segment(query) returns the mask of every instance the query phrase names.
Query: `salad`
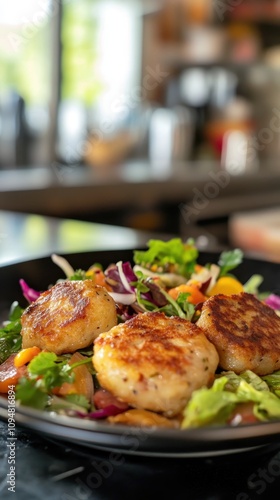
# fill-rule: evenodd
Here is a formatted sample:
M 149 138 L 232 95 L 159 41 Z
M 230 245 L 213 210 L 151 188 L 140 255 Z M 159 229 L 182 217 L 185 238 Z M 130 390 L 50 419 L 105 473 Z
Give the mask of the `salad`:
M 17 404 L 84 419 L 105 419 L 115 424 L 139 425 L 187 428 L 215 425 L 238 425 L 280 418 L 280 370 L 261 377 L 249 369 L 239 373 L 217 369 L 211 384 L 204 385 L 193 391 L 183 410 L 177 415 L 170 415 L 132 406 L 102 387 L 93 363 L 94 349 L 94 339 L 85 346 L 76 350 L 67 352 L 55 352 L 36 344 L 23 347 L 23 319 L 46 291 L 35 291 L 23 278 L 19 280 L 25 303 L 25 307 L 13 302 L 8 320 L 0 327 L 0 393 L 6 394 L 12 385 L 15 389 Z M 199 252 L 192 239 L 184 242 L 177 237 L 168 241 L 150 240 L 146 250 L 134 250 L 133 262 L 116 262 L 103 269 L 101 263 L 95 263 L 88 269 L 74 269 L 65 258 L 55 255 L 51 258 L 61 268 L 62 276 L 56 285 L 72 282 L 88 282 L 102 287 L 114 302 L 116 310 L 116 325 L 124 325 L 141 314 L 160 313 L 169 318 L 179 318 L 195 325 L 199 319 L 203 305 L 208 299 L 220 294 L 229 296 L 245 292 L 253 295 L 280 315 L 280 297 L 270 293 L 260 293 L 259 288 L 263 280 L 261 275 L 253 275 L 246 283 L 242 283 L 235 277 L 233 272 L 243 260 L 243 252 L 238 249 L 222 252 L 216 263 L 199 264 Z

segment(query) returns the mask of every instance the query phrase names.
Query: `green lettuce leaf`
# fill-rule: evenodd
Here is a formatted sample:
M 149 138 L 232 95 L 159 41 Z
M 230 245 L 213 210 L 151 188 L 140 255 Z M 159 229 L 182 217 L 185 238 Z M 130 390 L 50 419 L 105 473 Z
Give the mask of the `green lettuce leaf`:
M 174 265 L 175 271 L 184 276 L 188 277 L 194 269 L 195 264 L 198 256 L 198 251 L 191 239 L 186 244 L 179 238 L 174 238 L 166 242 L 161 240 L 150 239 L 147 245 L 149 250 L 143 251 L 134 250 L 134 263 L 149 268 L 156 266 L 158 272 L 162 272 L 170 267 L 170 265 Z
M 237 394 L 240 398 L 244 398 L 243 401 L 249 401 L 255 403 L 254 408 L 254 413 L 256 417 L 260 420 L 267 420 L 275 418 L 280 418 L 280 399 L 276 395 L 269 391 L 259 391 L 249 384 L 243 380 L 242 380 L 237 390 Z
M 228 380 L 225 376 L 215 380 L 213 386 L 209 389 L 205 387 L 193 392 L 192 396 L 183 413 L 184 417 L 182 423 L 182 428 L 205 426 L 211 424 L 220 424 L 225 423 L 235 406 L 238 400 L 235 393 L 224 390 Z
M 280 397 L 280 370 L 279 370 L 269 375 L 263 376 L 262 378 L 267 384 L 270 390 L 274 393 L 279 397 Z
M 221 374 L 227 377 L 228 381 L 226 388 L 229 390 L 235 391 L 238 387 L 242 379 L 244 380 L 254 388 L 259 391 L 269 391 L 269 387 L 267 383 L 260 377 L 250 370 L 246 370 L 239 375 L 232 371 L 224 372 Z
M 235 408 L 240 403 L 245 403 L 249 402 L 254 403 L 253 411 L 255 416 L 261 421 L 272 420 L 270 419 L 280 418 L 280 400 L 277 395 L 270 391 L 267 382 L 249 370 L 237 376 L 234 372 L 226 372 L 217 378 L 214 382 L 211 388 L 202 388 L 194 392 L 184 411 L 184 417 L 182 423 L 182 428 L 197 427 L 208 425 L 226 424 L 229 417 Z

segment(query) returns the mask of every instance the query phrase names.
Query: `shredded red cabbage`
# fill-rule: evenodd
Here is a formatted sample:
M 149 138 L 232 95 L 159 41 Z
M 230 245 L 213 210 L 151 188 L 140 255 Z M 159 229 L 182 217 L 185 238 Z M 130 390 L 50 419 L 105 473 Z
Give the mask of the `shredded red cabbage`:
M 122 268 L 125 275 L 128 281 L 128 282 L 132 282 L 137 281 L 137 278 L 131 266 L 130 262 L 125 262 L 123 263 L 122 264 Z
M 143 293 L 142 296 L 153 304 L 159 307 L 161 307 L 165 306 L 168 302 L 166 298 L 162 292 L 159 286 L 151 280 L 147 279 L 148 280 L 144 280 L 144 284 L 149 288 L 149 292 Z
M 200 288 L 200 292 L 203 294 L 205 294 L 211 282 L 211 276 L 210 278 L 201 284 Z
M 107 280 L 111 287 L 113 292 L 118 293 L 124 293 L 126 294 L 134 292 L 134 288 L 131 286 L 131 282 L 136 282 L 137 278 L 129 262 L 118 262 L 117 264 L 110 266 L 106 269 L 104 273 Z
M 98 419 L 102 419 L 122 413 L 128 409 L 126 408 L 121 408 L 114 405 L 110 405 L 104 408 L 100 409 L 99 409 L 89 413 L 85 413 L 77 411 L 76 415 L 82 418 Z
M 276 310 L 280 310 L 280 296 L 279 296 L 275 294 L 271 294 L 265 299 L 265 303 L 273 309 Z
M 35 301 L 40 296 L 40 292 L 33 289 L 22 279 L 20 279 L 19 282 L 20 285 L 24 296 L 29 303 L 31 303 Z
M 118 303 L 117 306 L 117 315 L 121 318 L 123 322 L 127 321 L 127 320 L 132 318 L 136 313 L 134 309 L 130 306 L 124 305 L 120 303 Z

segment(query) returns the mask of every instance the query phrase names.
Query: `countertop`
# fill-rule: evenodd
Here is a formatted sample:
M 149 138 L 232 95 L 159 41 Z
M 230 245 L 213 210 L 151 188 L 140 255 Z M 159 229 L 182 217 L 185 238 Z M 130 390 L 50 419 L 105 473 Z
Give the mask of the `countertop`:
M 94 214 L 98 211 L 137 208 L 142 209 L 162 205 L 177 205 L 179 214 L 180 204 L 198 203 L 200 208 L 193 213 L 195 219 L 227 215 L 236 210 L 277 205 L 280 199 L 280 171 L 277 165 L 268 166 L 256 172 L 246 172 L 241 175 L 231 175 L 221 171 L 217 163 L 206 162 L 194 163 L 178 163 L 165 168 L 159 168 L 144 161 L 137 160 L 103 169 L 96 169 L 79 165 L 75 166 L 66 166 L 55 163 L 48 167 L 0 171 L 0 210 L 11 210 L 66 217 L 74 215 L 81 218 L 83 214 Z M 205 197 L 208 202 L 202 202 Z
M 0 267 L 20 261 L 51 255 L 51 253 L 65 254 L 72 253 L 92 251 L 127 249 L 134 249 L 144 247 L 149 239 L 156 236 L 163 239 L 167 239 L 171 235 L 138 231 L 128 228 L 118 226 L 86 222 L 85 221 L 42 216 L 34 214 L 10 212 L 0 210 Z

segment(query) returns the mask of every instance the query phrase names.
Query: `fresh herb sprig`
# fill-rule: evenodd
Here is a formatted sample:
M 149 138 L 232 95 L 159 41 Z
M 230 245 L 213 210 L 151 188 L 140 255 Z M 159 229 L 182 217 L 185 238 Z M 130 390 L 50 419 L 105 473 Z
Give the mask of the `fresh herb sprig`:
M 0 330 L 0 364 L 2 364 L 10 355 L 19 351 L 21 347 L 22 342 L 21 331 L 21 322 L 20 320 L 23 310 L 18 304 L 17 302 L 14 302 L 11 307 L 8 322 Z
M 68 279 L 71 281 L 83 281 L 88 279 L 92 279 L 90 278 L 92 277 L 87 275 L 85 270 L 79 269 L 77 269 Z
M 70 365 L 68 356 L 62 356 L 58 357 L 54 352 L 41 352 L 30 362 L 27 368 L 27 375 L 21 378 L 18 383 L 16 389 L 16 399 L 22 404 L 36 408 L 43 409 L 50 405 L 52 392 L 55 388 L 59 387 L 64 383 L 73 383 L 75 378 L 74 368 L 83 364 L 89 363 L 91 362 L 91 358 L 79 361 Z
M 218 262 L 219 267 L 220 265 L 220 270 L 219 277 L 225 276 L 226 275 L 232 270 L 239 266 L 242 262 L 244 253 L 239 249 L 233 249 L 235 250 L 226 251 L 222 252 L 220 256 Z
M 195 312 L 195 306 L 187 301 L 188 293 L 180 293 L 176 300 L 171 297 L 164 289 L 155 282 L 146 277 L 141 271 L 137 271 L 136 274 L 138 278 L 137 282 L 132 283 L 136 290 L 136 298 L 138 306 L 144 311 L 158 311 L 163 312 L 168 316 L 178 316 L 185 319 L 192 320 Z

